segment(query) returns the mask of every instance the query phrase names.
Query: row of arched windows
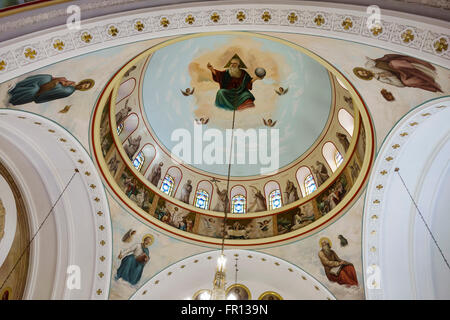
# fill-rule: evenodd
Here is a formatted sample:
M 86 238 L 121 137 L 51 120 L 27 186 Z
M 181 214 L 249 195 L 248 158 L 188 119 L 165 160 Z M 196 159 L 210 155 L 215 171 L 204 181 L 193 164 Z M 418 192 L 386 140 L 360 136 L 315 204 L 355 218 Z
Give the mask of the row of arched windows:
M 311 170 L 306 166 L 302 166 L 297 171 L 296 176 L 297 182 L 300 187 L 301 195 L 304 197 L 316 191 L 319 185 L 317 183 Z M 193 205 L 198 208 L 207 210 L 210 208 L 213 191 L 213 186 L 209 181 L 203 180 L 197 186 L 194 196 Z M 160 190 L 164 193 L 170 196 L 174 196 L 182 177 L 181 169 L 175 167 L 170 167 L 167 171 L 161 183 Z M 145 167 L 144 174 L 145 175 L 156 155 L 156 150 L 154 146 L 150 144 L 145 144 L 134 157 L 133 165 L 139 172 Z M 283 206 L 283 201 L 282 194 L 278 182 L 271 181 L 266 184 L 264 192 L 267 208 L 264 209 L 274 210 Z M 242 186 L 235 186 L 230 190 L 231 208 L 231 212 L 238 214 L 246 213 L 247 209 L 247 194 L 246 189 Z M 139 126 L 139 119 L 136 113 L 129 113 L 117 126 L 117 132 L 123 144 Z M 326 142 L 322 148 L 322 154 L 333 173 L 345 159 L 332 142 Z M 353 135 L 354 123 L 353 116 L 346 110 L 342 108 L 338 111 L 338 120 L 340 124 L 351 137 Z M 135 80 L 129 79 L 120 85 L 117 100 L 119 102 L 129 96 L 134 89 L 135 85 Z M 262 211 L 260 207 L 258 211 Z

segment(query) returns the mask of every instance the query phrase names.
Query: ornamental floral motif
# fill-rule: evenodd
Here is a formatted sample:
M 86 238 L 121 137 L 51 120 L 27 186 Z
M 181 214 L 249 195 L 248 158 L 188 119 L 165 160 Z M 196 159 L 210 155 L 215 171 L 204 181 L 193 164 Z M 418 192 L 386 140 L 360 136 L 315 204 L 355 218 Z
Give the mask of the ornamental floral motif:
M 190 13 L 185 19 L 185 22 L 190 25 L 192 25 L 195 21 L 194 15 L 193 17 Z
M 316 16 L 314 20 L 314 23 L 318 26 L 320 26 L 325 23 L 325 18 L 321 15 L 320 14 Z
M 287 19 L 289 22 L 289 23 L 293 24 L 298 21 L 298 16 L 295 12 L 291 12 L 288 16 Z
M 160 25 L 164 27 L 164 28 L 169 27 L 167 26 L 171 23 L 170 22 L 166 17 L 162 17 L 164 18 L 161 18 L 160 23 Z
M 401 34 L 401 38 L 402 38 L 404 43 L 408 43 L 414 40 L 414 35 L 413 30 L 409 29 L 407 29 Z
M 246 19 L 246 15 L 245 14 L 243 11 L 239 11 L 236 16 L 236 19 L 240 22 L 244 21 Z
M 57 51 L 62 51 L 64 49 L 65 45 L 66 44 L 62 41 L 58 39 L 53 42 L 53 45 L 54 49 L 59 50 Z
M 383 31 L 383 29 L 381 25 L 377 24 L 375 24 L 370 30 L 373 35 L 376 36 L 380 35 Z
M 119 31 L 117 28 L 118 27 L 112 26 L 110 26 L 108 30 L 108 34 L 114 37 L 118 35 Z
M 270 12 L 266 11 L 262 14 L 261 19 L 265 22 L 269 22 L 271 19 L 272 18 Z
M 144 30 L 145 26 L 142 22 L 143 21 L 136 21 L 134 25 L 135 30 L 139 31 L 140 32 Z
M 34 49 L 30 48 L 27 48 L 24 53 L 24 56 L 27 58 L 32 60 L 33 59 L 36 57 L 37 53 Z
M 5 69 L 7 64 L 6 63 L 4 60 L 0 60 L 0 71 L 4 70 Z
M 435 49 L 436 52 L 440 53 L 444 52 L 448 50 L 448 43 L 446 39 L 442 37 L 441 38 L 435 41 L 433 45 Z
M 353 27 L 353 23 L 351 19 L 347 17 L 347 18 L 343 20 L 341 24 L 344 29 L 347 30 L 351 29 Z
M 92 35 L 91 34 L 87 32 L 83 32 L 81 36 L 81 40 L 86 43 L 90 43 L 92 39 Z
M 220 15 L 216 12 L 215 12 L 211 15 L 210 20 L 213 21 L 215 23 L 217 23 L 220 19 Z

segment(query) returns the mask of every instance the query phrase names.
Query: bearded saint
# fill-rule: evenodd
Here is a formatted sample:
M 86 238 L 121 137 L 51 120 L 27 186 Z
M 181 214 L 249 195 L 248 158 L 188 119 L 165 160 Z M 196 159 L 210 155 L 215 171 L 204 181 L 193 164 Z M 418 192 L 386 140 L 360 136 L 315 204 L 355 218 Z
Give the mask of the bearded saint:
M 346 261 L 339 258 L 335 252 L 336 251 L 331 250 L 331 244 L 330 240 L 326 238 L 322 238 L 319 242 L 322 248 L 318 254 L 322 264 L 324 267 L 327 278 L 332 282 L 336 282 L 341 285 L 352 286 L 357 286 L 358 282 L 355 269 L 352 263 Z
M 225 67 L 228 70 L 222 71 L 217 70 L 208 62 L 207 68 L 212 72 L 213 80 L 219 83 L 220 87 L 216 95 L 215 105 L 220 108 L 227 110 L 242 110 L 251 107 L 255 107 L 254 102 L 255 98 L 251 92 L 252 88 L 253 82 L 262 78 L 257 77 L 253 78 L 243 69 L 247 68 L 237 54 L 235 54 Z

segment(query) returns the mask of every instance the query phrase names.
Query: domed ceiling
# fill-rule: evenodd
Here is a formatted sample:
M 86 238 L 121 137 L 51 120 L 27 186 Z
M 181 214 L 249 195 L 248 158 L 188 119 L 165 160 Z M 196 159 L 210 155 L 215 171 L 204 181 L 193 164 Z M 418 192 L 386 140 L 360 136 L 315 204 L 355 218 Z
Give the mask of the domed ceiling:
M 254 106 L 243 109 L 238 107 L 235 117 L 235 129 L 276 129 L 280 141 L 267 140 L 267 150 L 272 150 L 270 143 L 276 143 L 279 148 L 279 157 L 277 169 L 285 166 L 295 160 L 311 147 L 324 129 L 330 113 L 332 101 L 332 89 L 330 76 L 326 68 L 317 61 L 301 47 L 281 42 L 277 39 L 250 34 L 216 34 L 184 39 L 155 51 L 149 59 L 142 84 L 143 104 L 147 120 L 153 133 L 167 150 L 173 150 L 180 141 L 172 136 L 176 129 L 186 129 L 192 138 L 190 159 L 182 159 L 198 169 L 218 175 L 227 175 L 226 152 L 231 146 L 226 143 L 221 144 L 223 157 L 216 163 L 209 164 L 204 161 L 194 161 L 194 154 L 201 143 L 203 147 L 209 143 L 198 140 L 195 134 L 196 120 L 206 122 L 201 130 L 212 129 L 220 130 L 221 136 L 226 137 L 226 129 L 231 129 L 233 122 L 233 110 L 217 106 L 215 100 L 219 90 L 219 83 L 213 79 L 211 71 L 207 69 L 208 62 L 217 70 L 225 70 L 228 62 L 237 54 L 245 65 L 242 69 L 255 79 L 255 69 L 259 67 L 266 70 L 266 76 L 260 81 L 254 82 L 250 91 L 254 98 Z M 264 166 L 258 158 L 257 163 L 232 163 L 231 176 L 255 176 L 260 174 Z M 249 139 L 246 139 L 245 159 L 250 159 L 250 153 L 262 147 L 264 142 L 258 140 L 258 146 L 249 147 Z M 192 95 L 182 94 L 187 87 L 192 91 Z M 272 120 L 273 128 L 268 122 Z

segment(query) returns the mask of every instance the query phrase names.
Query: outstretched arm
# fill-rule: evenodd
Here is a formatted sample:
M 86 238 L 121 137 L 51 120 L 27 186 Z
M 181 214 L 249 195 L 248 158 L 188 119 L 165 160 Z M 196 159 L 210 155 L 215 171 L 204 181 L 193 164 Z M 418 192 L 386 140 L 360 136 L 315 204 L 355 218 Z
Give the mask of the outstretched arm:
M 215 77 L 216 75 L 216 71 L 210 63 L 208 61 L 207 67 L 212 73 Z

